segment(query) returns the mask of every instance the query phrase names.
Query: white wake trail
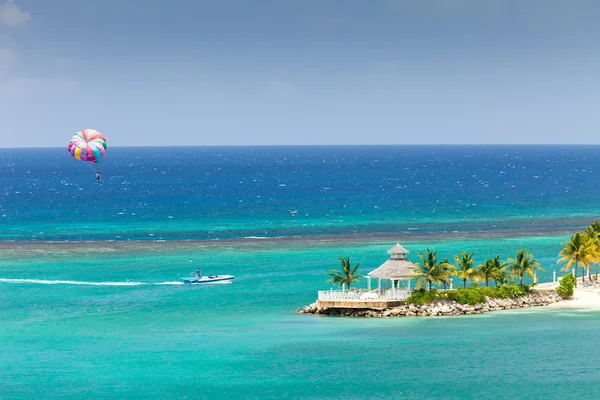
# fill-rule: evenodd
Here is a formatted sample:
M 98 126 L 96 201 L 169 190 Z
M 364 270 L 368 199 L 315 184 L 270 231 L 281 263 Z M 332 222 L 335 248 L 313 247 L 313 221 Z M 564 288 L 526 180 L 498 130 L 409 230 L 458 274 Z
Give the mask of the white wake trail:
M 58 284 L 73 285 L 79 285 L 102 286 L 136 286 L 143 285 L 146 283 L 140 282 L 95 282 L 80 281 L 64 280 L 53 280 L 31 279 L 14 279 L 0 278 L 0 282 L 5 283 L 30 283 L 39 284 L 54 285 Z
M 128 281 L 124 282 L 92 282 L 84 281 L 62 280 L 25 279 L 16 279 L 0 278 L 0 283 L 27 284 L 61 285 L 77 285 L 100 286 L 129 286 L 152 285 L 182 285 L 184 282 L 171 281 L 156 283 L 149 283 Z

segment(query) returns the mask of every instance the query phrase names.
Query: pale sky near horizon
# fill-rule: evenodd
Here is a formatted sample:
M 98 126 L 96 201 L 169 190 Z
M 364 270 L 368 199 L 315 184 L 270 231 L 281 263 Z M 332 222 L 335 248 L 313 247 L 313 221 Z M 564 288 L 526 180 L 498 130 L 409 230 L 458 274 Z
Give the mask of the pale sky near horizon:
M 373 0 L 365 1 L 351 0 L 161 0 L 0 0 L 0 147 L 64 147 L 75 130 L 93 127 L 106 135 L 109 146 L 144 145 L 387 144 L 535 144 L 539 143 L 600 144 L 600 0 Z

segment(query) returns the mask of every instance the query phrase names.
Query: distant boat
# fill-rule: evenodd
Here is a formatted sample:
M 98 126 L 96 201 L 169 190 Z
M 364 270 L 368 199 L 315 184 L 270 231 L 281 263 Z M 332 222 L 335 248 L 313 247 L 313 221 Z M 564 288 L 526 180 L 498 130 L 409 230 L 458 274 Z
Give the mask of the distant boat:
M 288 210 L 289 213 L 293 215 L 297 213 L 297 210 Z
M 185 278 L 181 278 L 184 284 L 212 284 L 210 283 L 218 284 L 231 283 L 235 276 L 229 275 L 209 275 L 207 276 L 197 276 Z

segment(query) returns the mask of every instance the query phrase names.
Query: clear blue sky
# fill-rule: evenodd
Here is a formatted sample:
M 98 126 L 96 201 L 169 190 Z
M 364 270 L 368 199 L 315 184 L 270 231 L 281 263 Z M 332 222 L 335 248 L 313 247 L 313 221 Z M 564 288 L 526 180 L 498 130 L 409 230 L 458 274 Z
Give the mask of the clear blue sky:
M 366 144 L 557 143 L 600 143 L 600 0 L 337 0 L 161 0 L 0 0 L 0 147 L 65 146 L 72 133 L 81 128 L 96 128 L 107 136 L 109 145 Z

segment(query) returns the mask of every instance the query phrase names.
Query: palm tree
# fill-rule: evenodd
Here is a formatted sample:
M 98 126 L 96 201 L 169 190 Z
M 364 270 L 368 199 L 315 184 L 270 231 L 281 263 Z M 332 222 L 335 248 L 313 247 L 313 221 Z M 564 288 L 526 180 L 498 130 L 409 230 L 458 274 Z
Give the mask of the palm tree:
M 463 285 L 466 289 L 466 281 L 472 279 L 478 279 L 475 269 L 473 267 L 474 260 L 474 256 L 475 252 L 473 252 L 469 255 L 466 251 L 460 251 L 460 257 L 457 255 L 454 256 L 455 262 L 457 263 L 456 268 L 456 274 L 459 278 L 463 280 Z
M 511 275 L 507 272 L 508 266 L 509 265 L 506 262 L 502 263 L 502 267 L 498 272 L 497 276 L 495 278 L 495 283 L 497 287 L 505 285 L 509 283 L 508 279 Z
M 502 271 L 503 272 L 507 264 L 506 262 L 501 262 L 499 258 L 501 256 L 497 255 L 493 259 L 487 258 L 485 263 L 478 265 L 478 274 L 480 279 L 485 281 L 487 288 L 489 285 L 489 280 L 494 279 L 496 281 Z
M 520 285 L 523 285 L 523 279 L 526 274 L 532 277 L 536 277 L 536 271 L 538 270 L 543 271 L 543 268 L 541 268 L 539 262 L 535 259 L 533 254 L 529 253 L 527 249 L 518 249 L 515 258 L 508 258 L 509 267 L 511 271 L 511 275 L 519 277 Z
M 598 265 L 600 262 L 600 221 L 596 220 L 590 224 L 590 226 L 586 229 L 586 233 L 588 237 L 590 250 L 589 251 L 593 259 L 592 262 L 596 263 L 596 282 L 598 279 Z M 589 279 L 591 282 L 591 269 L 588 269 Z
M 565 262 L 565 266 L 561 267 L 561 271 L 568 271 L 574 264 L 575 278 L 575 287 L 577 284 L 577 266 L 581 266 L 583 271 L 587 263 L 586 246 L 586 242 L 585 233 L 577 232 L 569 237 L 569 241 L 561 243 L 562 248 L 559 254 L 560 257 L 558 262 Z
M 451 279 L 452 273 L 450 268 L 448 268 L 447 261 L 437 262 L 437 251 L 432 252 L 430 249 L 426 249 L 427 256 L 420 252 L 418 255 L 422 261 L 415 263 L 417 270 L 414 276 L 417 280 L 417 289 L 420 289 L 426 282 L 431 292 L 433 282 L 437 284 L 442 283 L 446 284 Z
M 447 285 L 451 284 L 452 280 L 452 277 L 456 274 L 455 267 L 451 264 L 447 258 L 446 258 L 441 262 L 440 267 L 443 271 L 446 271 L 441 275 L 445 278 L 441 278 L 441 282 L 443 285 L 445 290 L 447 289 Z
M 353 267 L 355 268 L 351 268 L 350 257 L 345 257 L 341 258 L 338 258 L 342 268 L 339 270 L 332 268 L 330 272 L 326 275 L 332 278 L 326 281 L 334 284 L 338 284 L 339 287 L 343 287 L 344 283 L 350 290 L 351 283 L 358 282 L 360 278 L 363 274 L 357 272 L 360 262 Z

